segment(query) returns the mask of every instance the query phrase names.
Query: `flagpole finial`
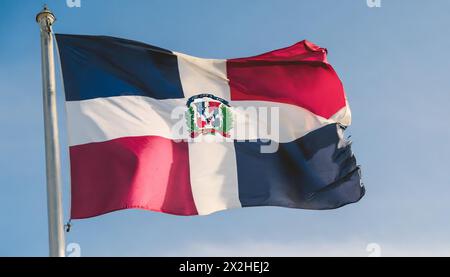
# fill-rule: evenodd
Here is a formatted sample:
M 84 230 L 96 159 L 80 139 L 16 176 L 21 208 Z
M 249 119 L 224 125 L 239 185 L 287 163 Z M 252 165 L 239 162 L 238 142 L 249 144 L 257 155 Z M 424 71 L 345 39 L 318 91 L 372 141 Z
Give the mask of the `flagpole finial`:
M 48 32 L 51 32 L 51 27 L 56 20 L 56 17 L 48 7 L 45 3 L 43 7 L 43 8 L 36 16 L 36 22 L 40 24 L 42 30 L 44 30 Z

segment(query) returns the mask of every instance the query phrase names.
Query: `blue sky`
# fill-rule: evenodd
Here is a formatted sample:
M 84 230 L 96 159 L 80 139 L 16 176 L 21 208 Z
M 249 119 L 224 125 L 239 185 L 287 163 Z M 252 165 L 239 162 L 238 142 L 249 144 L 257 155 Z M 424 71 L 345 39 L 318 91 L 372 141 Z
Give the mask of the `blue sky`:
M 73 230 L 66 236 L 67 243 L 75 242 L 81 246 L 81 256 L 236 255 L 344 255 L 367 256 L 366 245 L 373 242 L 380 245 L 382 255 L 450 255 L 450 130 L 448 122 L 450 115 L 450 61 L 447 52 L 450 47 L 450 39 L 448 35 L 450 2 L 446 0 L 381 0 L 382 8 L 368 8 L 365 0 L 292 0 L 204 1 L 160 0 L 81 0 L 82 8 L 68 8 L 63 0 L 2 0 L 0 6 L 3 11 L 0 21 L 0 164 L 0 256 L 45 256 L 48 252 L 40 60 L 39 29 L 33 18 L 46 1 L 58 18 L 53 31 L 61 33 L 112 35 L 137 40 L 190 55 L 212 58 L 229 58 L 258 54 L 306 39 L 329 49 L 329 59 L 343 81 L 353 114 L 353 124 L 347 131 L 354 141 L 353 149 L 362 167 L 367 194 L 359 203 L 330 211 L 309 211 L 267 207 L 231 210 L 203 217 L 180 217 L 139 210 L 121 211 L 90 219 L 73 221 Z M 62 148 L 65 221 L 68 217 L 69 199 L 68 162 L 61 85 L 58 75 L 58 99 Z

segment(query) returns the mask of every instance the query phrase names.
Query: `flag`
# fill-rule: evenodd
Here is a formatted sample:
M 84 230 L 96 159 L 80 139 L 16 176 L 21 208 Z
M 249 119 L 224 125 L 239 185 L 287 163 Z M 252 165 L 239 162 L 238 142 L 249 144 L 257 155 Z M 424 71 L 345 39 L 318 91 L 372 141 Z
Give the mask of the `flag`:
M 340 79 L 326 58 L 327 50 L 305 40 L 288 47 L 251 57 L 232 59 L 203 59 L 134 41 L 112 37 L 56 34 L 60 56 L 65 94 L 70 158 L 71 188 L 71 219 L 86 218 L 122 209 L 136 208 L 178 215 L 204 215 L 226 209 L 259 206 L 275 206 L 308 209 L 332 209 L 356 202 L 364 195 L 365 190 L 361 182 L 360 169 L 351 150 L 350 141 L 344 138 L 344 129 L 351 123 L 351 114 Z

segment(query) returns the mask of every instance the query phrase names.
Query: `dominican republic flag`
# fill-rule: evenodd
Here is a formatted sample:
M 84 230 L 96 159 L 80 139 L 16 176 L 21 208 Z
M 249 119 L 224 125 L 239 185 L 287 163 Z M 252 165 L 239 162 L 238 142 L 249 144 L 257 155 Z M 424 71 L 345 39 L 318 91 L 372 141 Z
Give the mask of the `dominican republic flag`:
M 361 182 L 360 169 L 350 148 L 350 142 L 344 138 L 343 131 L 351 123 L 351 114 L 340 79 L 326 59 L 327 50 L 307 41 L 302 41 L 292 46 L 252 57 L 232 59 L 203 59 L 134 41 L 112 37 L 56 34 L 64 82 L 70 154 L 71 180 L 71 219 L 87 218 L 122 209 L 137 208 L 178 215 L 204 215 L 226 209 L 256 206 L 276 206 L 307 209 L 333 209 L 360 200 L 365 191 Z

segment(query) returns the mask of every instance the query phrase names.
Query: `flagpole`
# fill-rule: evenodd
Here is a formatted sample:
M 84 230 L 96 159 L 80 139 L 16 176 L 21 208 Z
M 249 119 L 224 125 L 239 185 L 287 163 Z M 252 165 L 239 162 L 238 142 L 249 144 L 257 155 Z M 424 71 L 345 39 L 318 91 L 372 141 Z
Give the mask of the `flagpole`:
M 40 26 L 41 48 L 43 92 L 43 101 L 45 140 L 46 170 L 47 192 L 48 231 L 49 237 L 49 255 L 52 257 L 65 257 L 64 229 L 63 222 L 61 189 L 60 160 L 60 155 L 57 118 L 55 73 L 53 39 L 51 26 L 56 19 L 53 13 L 45 5 L 43 9 L 36 17 L 36 20 Z

